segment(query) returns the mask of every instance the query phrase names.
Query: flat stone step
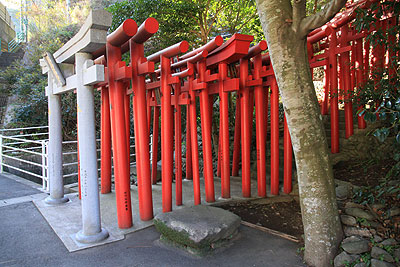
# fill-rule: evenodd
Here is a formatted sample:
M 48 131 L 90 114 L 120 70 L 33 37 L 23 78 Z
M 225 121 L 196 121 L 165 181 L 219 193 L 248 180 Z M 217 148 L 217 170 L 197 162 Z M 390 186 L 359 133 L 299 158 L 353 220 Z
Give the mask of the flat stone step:
M 236 235 L 241 221 L 240 217 L 230 212 L 217 207 L 198 205 L 191 207 L 186 207 L 166 213 L 158 214 L 153 221 L 156 228 L 161 234 L 160 240 L 186 250 L 191 253 L 201 256 L 213 251 L 215 249 L 224 245 Z

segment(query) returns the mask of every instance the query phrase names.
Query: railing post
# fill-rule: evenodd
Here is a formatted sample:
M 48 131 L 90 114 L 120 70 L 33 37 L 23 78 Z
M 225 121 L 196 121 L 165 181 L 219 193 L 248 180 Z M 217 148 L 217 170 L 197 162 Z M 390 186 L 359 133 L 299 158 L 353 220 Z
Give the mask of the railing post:
M 0 135 L 0 173 L 3 173 L 3 151 L 2 147 L 3 143 L 3 137 L 4 136 Z
M 46 166 L 46 141 L 44 140 L 41 141 L 41 145 L 42 151 L 41 150 L 42 158 L 42 187 L 45 191 L 46 189 L 47 183 Z

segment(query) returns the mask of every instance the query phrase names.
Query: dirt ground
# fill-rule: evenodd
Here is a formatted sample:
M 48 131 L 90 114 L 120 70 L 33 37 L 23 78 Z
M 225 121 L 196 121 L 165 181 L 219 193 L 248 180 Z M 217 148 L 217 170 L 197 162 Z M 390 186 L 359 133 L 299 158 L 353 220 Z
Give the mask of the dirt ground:
M 253 224 L 281 232 L 296 237 L 302 245 L 303 241 L 303 226 L 301 216 L 301 211 L 297 197 L 291 197 L 290 201 L 280 202 L 257 200 L 228 203 L 220 207 L 230 211 L 241 217 L 243 221 L 249 222 Z M 335 179 L 346 181 L 358 186 L 368 186 L 372 187 L 376 186 L 394 164 L 393 160 L 378 162 L 342 162 L 334 166 L 334 173 Z

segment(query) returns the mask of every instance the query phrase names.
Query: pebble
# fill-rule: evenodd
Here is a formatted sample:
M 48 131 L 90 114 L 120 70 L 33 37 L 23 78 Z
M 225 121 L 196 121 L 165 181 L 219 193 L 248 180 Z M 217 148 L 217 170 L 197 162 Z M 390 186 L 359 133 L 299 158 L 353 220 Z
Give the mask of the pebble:
M 334 267 L 342 267 L 346 266 L 350 263 L 352 263 L 360 258 L 360 256 L 358 255 L 350 255 L 344 251 L 343 252 L 336 256 L 334 260 Z
M 365 237 L 372 237 L 372 235 L 369 230 L 364 228 L 348 227 L 344 227 L 344 230 L 345 236 L 350 236 L 357 235 Z
M 392 264 L 384 261 L 382 261 L 376 259 L 372 259 L 371 262 L 371 267 L 396 267 Z
M 360 254 L 366 252 L 368 252 L 370 249 L 369 245 L 369 241 L 365 240 L 360 240 L 362 241 L 356 241 L 344 243 L 341 245 L 344 251 L 351 254 Z
M 385 250 L 381 248 L 377 247 L 373 247 L 371 251 L 371 257 L 375 259 L 381 259 L 387 262 L 394 262 L 394 258 Z
M 397 244 L 397 241 L 395 239 L 391 238 L 387 239 L 381 242 L 380 244 L 384 246 L 393 246 Z
M 367 220 L 371 220 L 371 221 L 375 219 L 373 215 L 369 212 L 361 209 L 359 208 L 346 208 L 345 211 L 346 214 L 351 215 L 355 217 L 362 218 Z
M 352 267 L 367 267 L 367 266 L 364 262 L 361 262 L 356 264 Z
M 357 223 L 355 217 L 348 215 L 342 214 L 344 215 L 340 215 L 341 221 L 342 223 L 346 225 L 355 226 Z

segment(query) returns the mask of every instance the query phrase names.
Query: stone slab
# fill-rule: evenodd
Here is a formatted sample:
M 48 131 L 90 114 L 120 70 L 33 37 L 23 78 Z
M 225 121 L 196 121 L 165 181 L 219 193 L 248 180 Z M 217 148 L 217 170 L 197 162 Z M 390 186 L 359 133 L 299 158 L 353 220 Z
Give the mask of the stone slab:
M 140 221 L 139 211 L 137 186 L 131 185 L 131 194 L 133 217 L 133 227 L 126 229 L 119 229 L 117 219 L 117 214 L 115 192 L 107 194 L 100 194 L 100 209 L 102 226 L 110 233 L 111 238 L 99 243 L 89 245 L 77 244 L 73 239 L 73 235 L 82 229 L 81 214 L 81 206 L 76 192 L 68 195 L 70 202 L 60 206 L 50 206 L 44 203 L 42 199 L 35 200 L 34 203 L 69 251 L 72 252 L 99 245 L 120 240 L 127 234 L 142 230 L 153 225 L 153 221 Z M 184 205 L 179 207 L 175 205 L 175 200 L 173 203 L 173 210 L 185 207 L 189 207 L 194 205 L 193 195 L 193 185 L 191 180 L 183 179 L 183 199 Z M 162 188 L 161 184 L 152 185 L 153 203 L 153 207 L 154 215 L 162 213 Z M 231 177 L 231 191 L 232 199 L 241 199 L 241 177 Z M 218 192 L 221 192 L 220 179 L 215 176 L 215 181 L 216 203 L 221 203 L 229 200 L 219 199 Z M 252 191 L 254 196 L 257 194 L 256 183 L 252 183 Z M 202 204 L 210 204 L 204 202 L 205 196 L 204 189 L 201 196 L 203 200 Z M 204 180 L 202 178 L 200 182 L 202 190 L 204 188 Z M 175 199 L 175 192 L 173 189 L 173 200 Z
M 157 229 L 165 239 L 182 246 L 192 248 L 196 250 L 200 253 L 209 251 L 220 244 L 233 238 L 236 233 L 241 221 L 240 217 L 230 212 L 220 208 L 198 205 L 199 206 L 187 207 L 171 212 L 159 214 L 154 219 L 154 223 Z

